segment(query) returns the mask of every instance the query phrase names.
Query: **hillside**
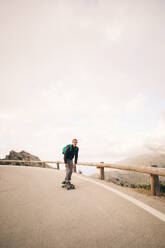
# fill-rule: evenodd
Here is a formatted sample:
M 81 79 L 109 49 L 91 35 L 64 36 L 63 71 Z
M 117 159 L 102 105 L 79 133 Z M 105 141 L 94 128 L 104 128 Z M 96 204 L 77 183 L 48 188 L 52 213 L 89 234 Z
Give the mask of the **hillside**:
M 111 181 L 117 184 L 121 184 L 121 183 L 126 186 L 130 186 L 132 184 L 149 184 L 150 182 L 150 176 L 146 174 L 136 172 L 120 170 L 108 169 L 106 169 L 105 172 L 105 180 L 110 181 Z M 143 154 L 133 157 L 128 158 L 124 160 L 118 162 L 115 164 L 127 165 L 145 166 L 157 165 L 158 167 L 165 168 L 165 155 L 163 154 L 154 153 L 150 153 L 148 154 Z M 160 181 L 165 181 L 165 177 L 159 177 Z M 98 176 L 98 174 L 94 174 L 91 176 L 97 178 Z

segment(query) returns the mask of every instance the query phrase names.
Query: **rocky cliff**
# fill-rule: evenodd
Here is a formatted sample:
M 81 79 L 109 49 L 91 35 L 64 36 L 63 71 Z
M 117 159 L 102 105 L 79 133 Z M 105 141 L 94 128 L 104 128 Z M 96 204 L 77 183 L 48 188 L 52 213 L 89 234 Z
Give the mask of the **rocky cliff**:
M 27 152 L 22 150 L 21 152 L 17 152 L 13 150 L 12 149 L 9 153 L 9 155 L 6 155 L 5 158 L 1 159 L 0 161 L 0 165 L 4 164 L 5 165 L 18 165 L 18 166 L 20 165 L 29 166 L 42 167 L 51 168 L 50 166 L 44 163 L 23 163 L 19 162 L 13 163 L 12 161 L 12 164 L 7 162 L 3 162 L 3 160 L 17 160 L 34 161 L 41 161 L 38 157 Z

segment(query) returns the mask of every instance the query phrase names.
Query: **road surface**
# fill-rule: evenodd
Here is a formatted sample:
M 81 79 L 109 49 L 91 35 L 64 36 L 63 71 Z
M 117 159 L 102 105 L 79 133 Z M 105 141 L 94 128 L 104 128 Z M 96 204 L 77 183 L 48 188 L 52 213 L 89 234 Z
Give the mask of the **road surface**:
M 36 167 L 16 166 L 0 166 L 0 248 L 85 248 L 156 248 L 165 248 L 165 221 L 163 221 L 127 199 L 125 199 L 116 193 L 88 180 L 88 177 L 74 173 L 72 175 L 72 183 L 76 184 L 76 189 L 68 191 L 60 187 L 66 172 L 54 169 Z M 101 180 L 94 180 L 101 183 L 102 184 Z M 103 185 L 109 185 L 104 182 Z

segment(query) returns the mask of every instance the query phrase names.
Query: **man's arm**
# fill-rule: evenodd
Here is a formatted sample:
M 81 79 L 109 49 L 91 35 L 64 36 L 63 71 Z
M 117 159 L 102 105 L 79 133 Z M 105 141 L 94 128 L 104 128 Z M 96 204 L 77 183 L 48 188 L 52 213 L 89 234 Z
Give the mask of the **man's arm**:
M 70 146 L 68 146 L 64 154 L 64 160 L 65 164 L 68 162 L 66 161 L 68 153 Z
M 78 156 L 79 148 L 77 146 L 77 149 L 75 153 L 75 164 L 77 164 Z

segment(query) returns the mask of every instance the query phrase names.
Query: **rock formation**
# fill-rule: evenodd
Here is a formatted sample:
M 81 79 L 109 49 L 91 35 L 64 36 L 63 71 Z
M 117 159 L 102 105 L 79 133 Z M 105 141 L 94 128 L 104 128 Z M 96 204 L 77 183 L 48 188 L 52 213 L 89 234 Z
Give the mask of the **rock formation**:
M 13 150 L 12 149 L 9 153 L 9 155 L 6 155 L 5 158 L 0 160 L 0 165 L 16 165 L 21 166 L 19 165 L 28 166 L 42 167 L 51 168 L 50 166 L 44 163 L 30 163 L 26 162 L 28 163 L 14 162 L 11 163 L 7 162 L 3 162 L 3 160 L 17 160 L 34 161 L 41 161 L 38 157 L 31 154 L 27 152 L 22 150 L 21 152 L 16 152 Z

